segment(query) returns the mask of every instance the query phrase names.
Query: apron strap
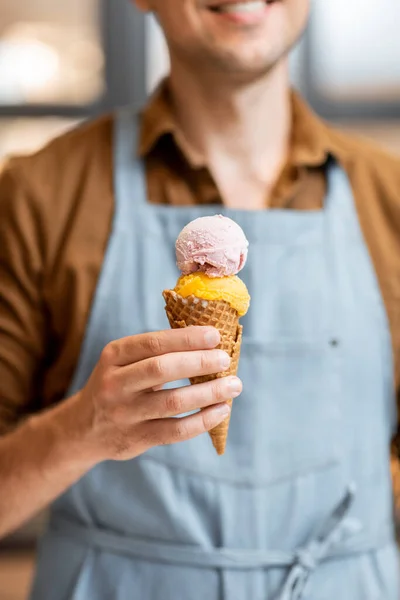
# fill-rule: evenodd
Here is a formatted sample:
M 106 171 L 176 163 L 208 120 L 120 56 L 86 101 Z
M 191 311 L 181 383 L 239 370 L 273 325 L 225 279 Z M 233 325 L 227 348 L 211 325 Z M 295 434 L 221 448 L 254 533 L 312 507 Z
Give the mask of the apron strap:
M 345 221 L 347 229 L 360 234 L 359 237 L 362 239 L 360 226 L 351 183 L 348 175 L 339 163 L 331 156 L 327 162 L 326 169 L 327 192 L 325 199 L 324 209 L 326 216 L 330 219 L 334 218 L 341 222 Z
M 142 161 L 137 155 L 139 132 L 139 120 L 138 111 L 131 107 L 122 109 L 116 112 L 114 119 L 114 138 L 113 142 L 114 170 L 114 186 L 116 201 L 116 210 L 122 218 L 122 222 L 132 223 L 138 206 L 147 204 L 147 195 L 145 169 Z

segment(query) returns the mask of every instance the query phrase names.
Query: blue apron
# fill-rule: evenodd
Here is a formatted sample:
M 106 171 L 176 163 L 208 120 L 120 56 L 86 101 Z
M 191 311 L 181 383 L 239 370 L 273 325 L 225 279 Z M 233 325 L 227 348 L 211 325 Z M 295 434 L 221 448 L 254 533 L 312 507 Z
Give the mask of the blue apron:
M 31 600 L 399 600 L 398 559 L 394 535 L 389 449 L 396 422 L 391 343 L 387 319 L 375 274 L 358 222 L 350 185 L 343 170 L 331 159 L 327 170 L 328 188 L 323 211 L 272 210 L 255 212 L 217 209 L 240 223 L 250 242 L 249 261 L 242 274 L 252 296 L 251 310 L 243 320 L 244 336 L 239 374 L 244 382 L 244 393 L 234 404 L 226 455 L 218 457 L 207 434 L 188 442 L 153 449 L 129 462 L 105 462 L 96 467 L 53 504 L 48 529 L 41 543 Z M 129 109 L 117 115 L 115 129 L 115 211 L 112 229 L 80 357 L 69 394 L 83 388 L 106 343 L 127 335 L 168 328 L 161 292 L 173 286 L 178 276 L 173 245 L 181 229 L 194 218 L 214 213 L 215 206 L 179 207 L 150 205 L 147 201 L 143 164 L 136 159 L 137 118 Z

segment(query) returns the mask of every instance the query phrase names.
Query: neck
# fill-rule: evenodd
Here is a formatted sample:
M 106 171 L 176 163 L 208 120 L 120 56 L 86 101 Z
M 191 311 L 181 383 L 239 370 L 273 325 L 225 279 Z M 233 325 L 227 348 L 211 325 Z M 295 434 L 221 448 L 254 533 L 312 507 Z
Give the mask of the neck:
M 213 73 L 206 74 L 193 71 L 171 61 L 170 87 L 177 120 L 181 131 L 186 140 L 203 159 L 212 173 L 219 187 L 225 204 L 241 208 L 262 208 L 287 157 L 291 127 L 291 106 L 287 62 L 281 62 L 263 78 L 245 85 L 224 81 L 219 77 L 214 81 Z M 237 180 L 243 182 L 247 180 L 258 192 L 253 195 L 253 201 L 247 193 L 245 206 L 239 206 L 244 200 L 235 201 L 228 184 Z

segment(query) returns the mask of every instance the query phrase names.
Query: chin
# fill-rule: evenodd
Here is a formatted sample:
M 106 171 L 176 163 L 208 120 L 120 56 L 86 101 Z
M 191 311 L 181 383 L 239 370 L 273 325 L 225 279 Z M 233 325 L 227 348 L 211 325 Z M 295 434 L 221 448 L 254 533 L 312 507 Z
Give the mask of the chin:
M 307 23 L 308 11 L 308 2 L 304 0 L 261 0 L 244 0 L 243 4 L 265 6 L 265 10 L 251 12 L 247 11 L 242 14 L 243 22 L 238 18 L 234 20 L 232 13 L 224 14 L 218 7 L 220 2 L 225 2 L 227 6 L 232 0 L 203 0 L 210 3 L 213 9 L 203 11 L 203 18 L 201 26 L 203 42 L 208 46 L 209 55 L 213 54 L 217 63 L 224 65 L 226 69 L 241 72 L 254 72 L 267 71 L 288 54 L 293 46 L 301 36 Z M 243 19 L 254 16 L 251 22 Z
M 265 49 L 265 41 L 262 48 L 255 46 L 250 48 L 247 43 L 246 47 L 241 48 L 237 45 L 233 47 L 227 47 L 213 52 L 213 57 L 210 56 L 210 62 L 222 72 L 251 77 L 265 75 L 287 56 L 290 50 L 291 46 L 270 48 Z

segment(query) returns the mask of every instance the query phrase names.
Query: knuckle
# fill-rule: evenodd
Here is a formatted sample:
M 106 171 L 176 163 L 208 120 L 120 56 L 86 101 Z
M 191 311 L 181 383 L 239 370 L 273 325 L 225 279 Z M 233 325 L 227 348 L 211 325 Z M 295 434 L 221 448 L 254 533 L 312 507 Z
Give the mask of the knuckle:
M 101 362 L 107 366 L 115 364 L 117 362 L 119 354 L 119 347 L 117 342 L 113 341 L 106 345 L 103 350 L 101 354 Z
M 181 395 L 176 389 L 168 393 L 165 399 L 165 406 L 167 413 L 174 414 L 179 414 L 183 412 L 183 400 Z
M 184 420 L 178 420 L 174 425 L 172 434 L 173 438 L 173 440 L 177 442 L 182 441 L 188 438 L 189 436 L 189 431 L 187 425 Z
M 167 368 L 164 361 L 163 362 L 162 357 L 156 357 L 151 360 L 150 365 L 150 374 L 156 376 L 154 377 L 160 378 L 164 377 L 166 374 Z
M 158 334 L 151 334 L 145 338 L 144 344 L 151 355 L 157 356 L 163 353 L 163 343 L 160 335 Z

